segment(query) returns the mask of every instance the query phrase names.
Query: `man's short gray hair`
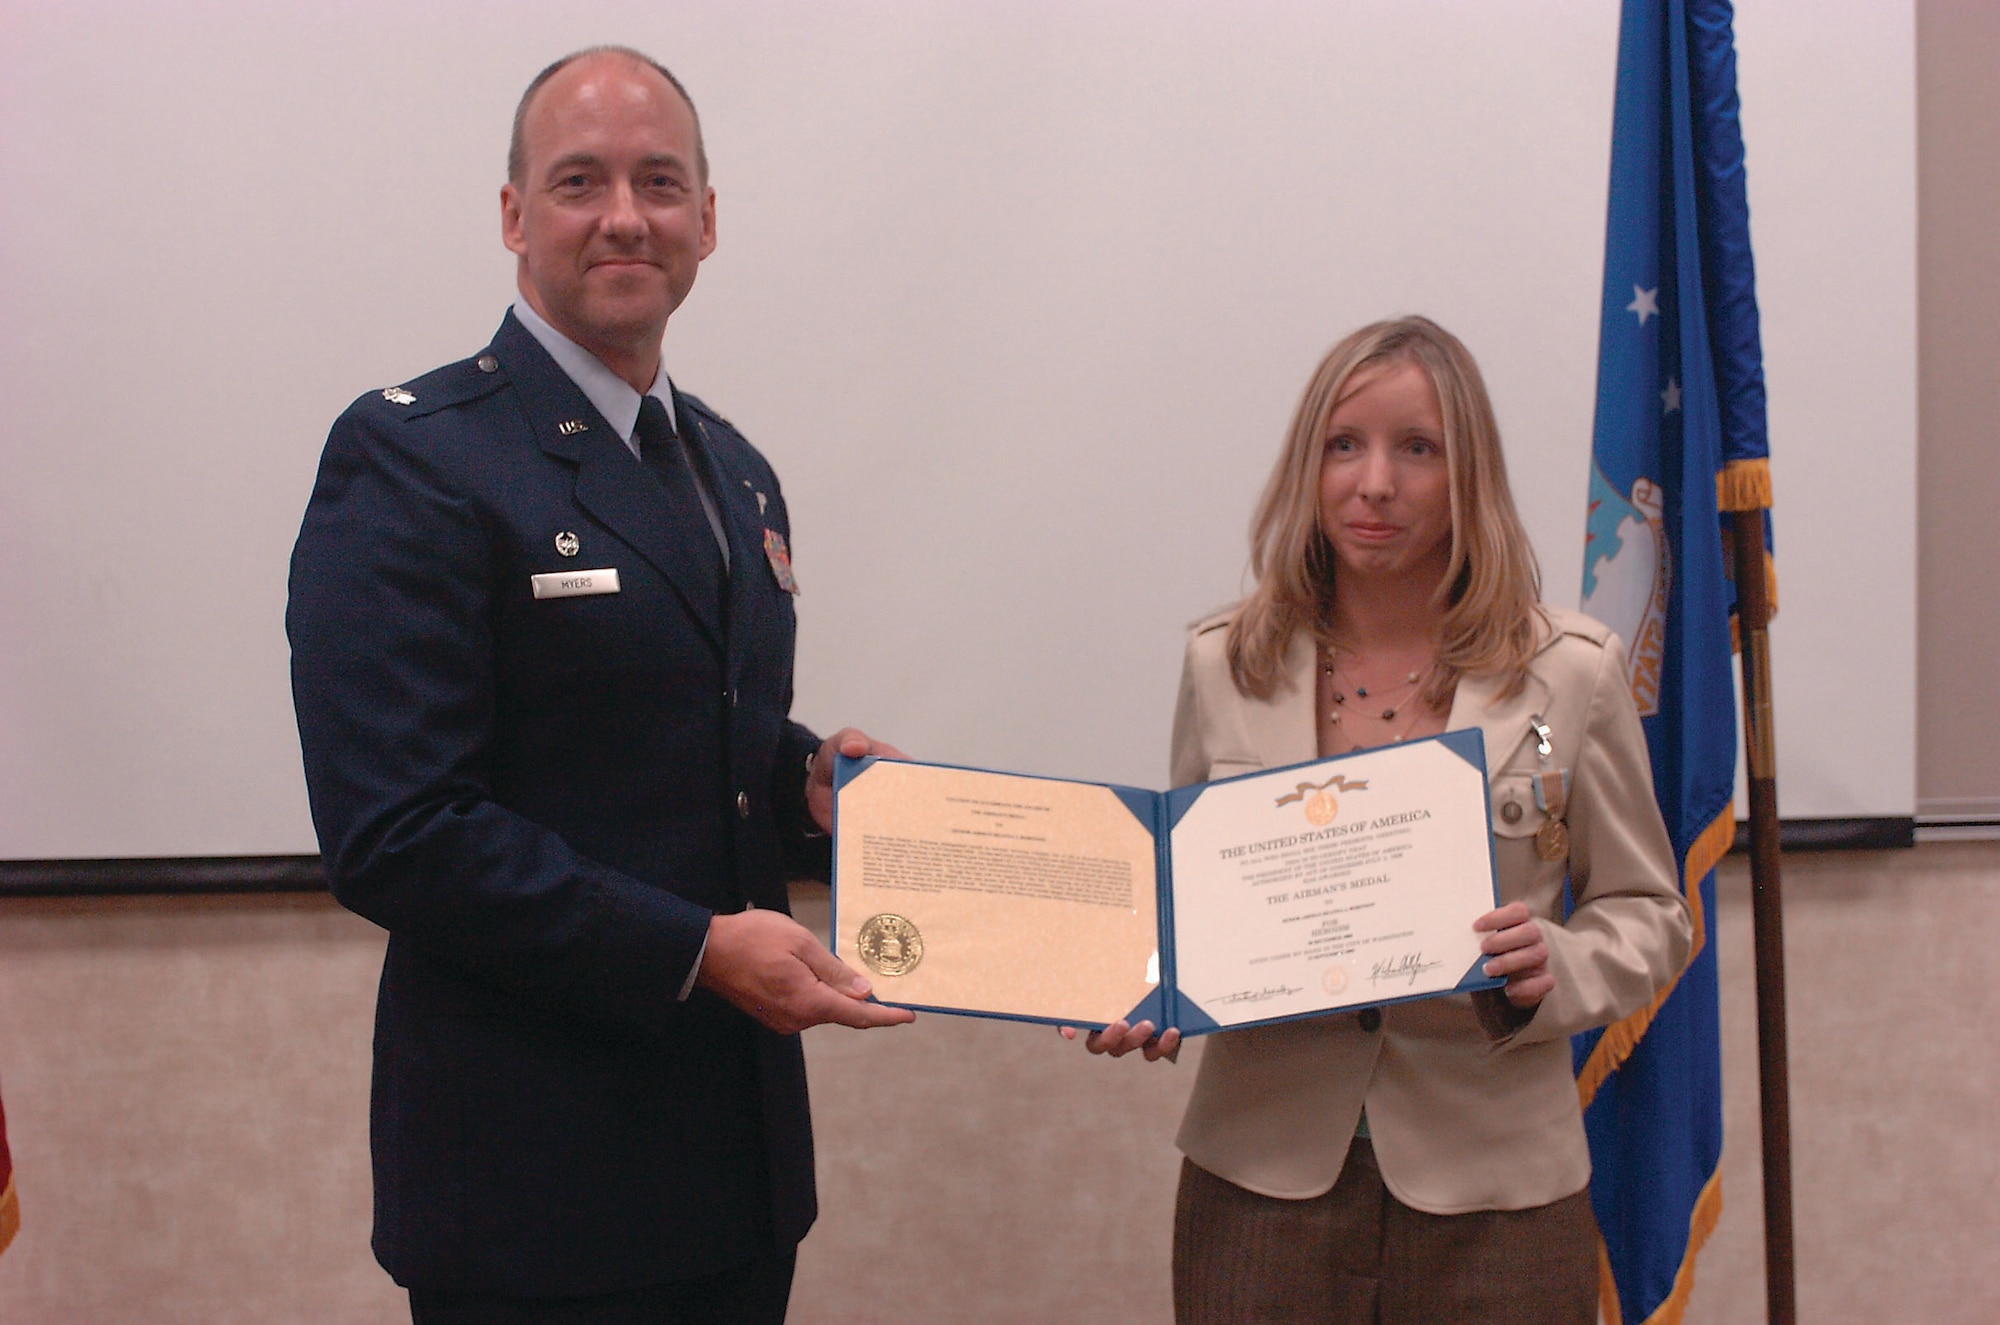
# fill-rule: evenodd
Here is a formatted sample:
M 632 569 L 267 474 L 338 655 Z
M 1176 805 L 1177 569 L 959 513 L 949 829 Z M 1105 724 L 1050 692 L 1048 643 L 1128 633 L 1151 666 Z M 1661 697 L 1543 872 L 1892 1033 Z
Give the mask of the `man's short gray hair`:
M 688 106 L 695 123 L 695 163 L 699 180 L 705 183 L 708 176 L 708 166 L 699 115 L 685 88 L 677 77 L 662 64 L 636 49 L 620 45 L 600 45 L 576 51 L 550 64 L 535 76 L 522 95 L 513 118 L 508 155 L 508 180 L 517 186 L 525 184 L 526 156 L 524 141 L 524 120 L 533 100 L 545 83 L 569 65 L 583 58 L 604 54 L 618 55 L 650 68 L 662 76 Z

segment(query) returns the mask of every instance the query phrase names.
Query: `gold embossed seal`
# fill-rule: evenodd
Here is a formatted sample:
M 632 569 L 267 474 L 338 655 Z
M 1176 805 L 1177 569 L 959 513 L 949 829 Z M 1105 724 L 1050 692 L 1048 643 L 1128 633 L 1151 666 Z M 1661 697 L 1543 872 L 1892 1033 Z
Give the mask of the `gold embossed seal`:
M 921 963 L 924 950 L 921 936 L 911 920 L 892 913 L 880 913 L 862 922 L 857 935 L 857 951 L 864 965 L 875 974 L 892 977 L 906 975 Z

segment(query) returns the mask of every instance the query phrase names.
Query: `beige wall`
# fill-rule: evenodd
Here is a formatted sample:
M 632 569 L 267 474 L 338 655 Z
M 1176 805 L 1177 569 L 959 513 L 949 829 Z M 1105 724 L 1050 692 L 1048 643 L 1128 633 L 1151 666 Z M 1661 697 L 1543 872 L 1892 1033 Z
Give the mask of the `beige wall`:
M 357 1322 L 393 1319 L 394 1295 L 367 1253 L 370 1193 L 366 1143 L 370 1021 L 382 947 L 379 931 L 319 896 L 0 901 L 0 1082 L 23 1211 L 22 1231 L 0 1262 L 0 1322 L 13 1325 L 112 1325 L 116 1322 Z
M 401 1319 L 401 1299 L 367 1255 L 366 1072 L 379 932 L 320 898 L 0 901 L 0 1064 L 25 1226 L 0 1265 L 0 1320 L 9 1325 L 367 1322 Z M 1162 1321 L 1173 1157 L 1169 1141 L 1189 1070 L 1087 1062 L 1044 1029 L 933 1017 L 908 1030 L 863 1037 L 825 1029 L 810 1034 L 826 1217 L 803 1251 L 795 1320 Z M 1797 857 L 1787 860 L 1801 1313 L 1815 1322 L 2000 1319 L 2000 1282 L 1983 1266 L 2000 1219 L 2000 1088 L 1984 1048 L 2000 1010 L 1986 967 L 2000 939 L 2000 845 L 1930 845 L 1904 855 Z M 2000 521 L 1992 420 L 2000 415 L 2000 322 L 1989 309 L 2000 282 L 2000 91 L 2000 8 L 1970 0 L 1919 0 L 1921 469 L 1919 812 L 1993 814 L 2000 809 L 2000 713 L 1986 682 L 2000 647 Z M 1723 1222 L 1703 1260 L 1690 1320 L 1718 1324 L 1763 1318 L 1747 904 L 1739 868 L 1730 864 L 1720 907 L 1728 1129 Z M 1865 696 L 1846 720 L 1866 727 Z
M 1917 809 L 1920 816 L 1964 815 L 2000 818 L 2000 704 L 1993 699 L 1994 662 L 2000 651 L 2000 437 L 2000 319 L 1994 308 L 2000 289 L 2000 43 L 2000 6 L 1981 0 L 1918 0 L 1919 391 L 1918 696 Z M 1866 726 L 1866 696 L 1858 696 L 1851 721 Z
M 0 549 L 0 850 L 17 857 L 225 855 L 313 850 L 285 677 L 284 570 L 328 422 L 357 394 L 475 350 L 491 332 L 515 265 L 493 230 L 502 133 L 523 81 L 555 52 L 615 34 L 665 52 L 702 102 L 720 187 L 721 243 L 668 332 L 667 362 L 763 446 L 786 484 L 802 579 L 797 711 L 815 725 L 861 724 L 935 758 L 1150 785 L 1159 777 L 1184 623 L 1240 593 L 1245 522 L 1309 365 L 1344 328 L 1397 311 L 1432 313 L 1475 348 L 1508 438 L 1508 466 L 1554 602 L 1576 603 L 1583 556 L 1618 5 L 1593 3 L 889 3 L 752 6 L 697 0 L 181 5 L 102 2 L 0 5 L 0 146 L 14 178 L 65 179 L 81 161 L 121 161 L 124 198 L 83 225 L 32 189 L 0 190 L 0 278 L 15 324 L 0 342 Z M 1786 581 L 1774 663 L 1792 721 L 1780 750 L 1790 814 L 1908 814 L 1914 797 L 1916 286 L 1914 0 L 1746 0 L 1740 21 Z M 1891 736 L 1859 762 L 1831 723 L 1858 691 Z M 215 174 L 217 160 L 301 165 Z
M 322 899 L 0 901 L 0 1061 L 23 1206 L 24 1231 L 0 1263 L 0 1320 L 9 1325 L 337 1325 L 405 1319 L 401 1298 L 367 1253 L 366 1049 L 381 935 Z M 809 1033 L 824 1215 L 803 1250 L 793 1319 L 803 1325 L 915 1322 L 1165 1322 L 1175 1123 L 1193 1066 L 1093 1061 L 1043 1027 L 932 1016 L 907 1029 L 863 1035 L 827 1028 Z M 1826 1325 L 1897 1320 L 1974 1323 L 2000 1319 L 2000 1282 L 1985 1265 L 2000 1218 L 2000 1076 L 1985 1049 L 2000 1003 L 1986 967 L 2000 939 L 2000 844 L 1931 844 L 1906 853 L 1799 856 L 1787 860 L 1800 1317 Z M 1726 1092 L 1725 1214 L 1701 1265 L 1689 1325 L 1734 1325 L 1762 1320 L 1761 1231 L 1747 885 L 1737 860 L 1725 865 L 1719 904 Z M 817 889 L 801 896 L 801 915 L 824 921 Z

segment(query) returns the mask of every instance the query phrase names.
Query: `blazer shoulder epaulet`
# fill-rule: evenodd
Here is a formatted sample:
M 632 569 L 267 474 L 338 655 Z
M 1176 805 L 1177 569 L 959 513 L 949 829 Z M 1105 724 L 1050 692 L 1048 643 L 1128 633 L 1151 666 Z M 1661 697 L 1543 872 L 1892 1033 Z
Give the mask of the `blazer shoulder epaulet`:
M 1541 610 L 1549 622 L 1550 636 L 1544 648 L 1568 639 L 1579 640 L 1600 648 L 1604 647 L 1613 636 L 1613 632 L 1601 622 L 1578 611 L 1543 604 Z
M 1227 627 L 1233 620 L 1241 603 L 1232 603 L 1215 610 L 1189 623 L 1187 629 L 1192 636 L 1201 636 Z

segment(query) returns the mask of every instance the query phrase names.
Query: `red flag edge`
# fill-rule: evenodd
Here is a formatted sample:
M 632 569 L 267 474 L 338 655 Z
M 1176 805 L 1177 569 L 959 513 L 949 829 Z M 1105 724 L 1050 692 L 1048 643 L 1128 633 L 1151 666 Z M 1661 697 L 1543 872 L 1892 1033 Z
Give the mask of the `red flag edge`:
M 20 1224 L 19 1202 L 15 1184 L 11 1154 L 7 1145 L 4 1106 L 0 1106 L 0 1254 L 4 1252 L 17 1234 Z
M 18 1197 L 11 1170 L 6 1175 L 4 1192 L 0 1192 L 0 1254 L 4 1252 L 19 1230 L 20 1218 Z

